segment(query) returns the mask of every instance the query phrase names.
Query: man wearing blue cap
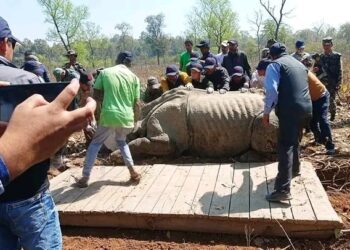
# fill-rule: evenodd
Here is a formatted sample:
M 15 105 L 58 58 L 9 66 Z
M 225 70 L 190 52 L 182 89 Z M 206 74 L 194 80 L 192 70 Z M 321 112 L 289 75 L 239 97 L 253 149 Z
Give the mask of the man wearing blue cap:
M 214 91 L 218 90 L 220 94 L 224 94 L 228 91 L 230 90 L 230 78 L 226 69 L 220 66 L 217 66 L 216 62 L 216 58 L 210 57 L 205 60 L 204 66 L 204 70 L 205 76 L 202 82 L 203 85 L 207 86 L 207 90 L 206 88 L 208 94 L 212 94 Z
M 290 55 L 292 56 L 299 61 L 301 61 L 301 59 L 307 56 L 309 56 L 309 53 L 308 53 L 304 51 L 305 49 L 305 45 L 304 41 L 300 40 L 297 40 L 295 44 L 295 47 L 296 51 Z
M 0 195 L 0 249 L 17 249 L 22 247 L 25 249 L 61 249 L 62 244 L 61 233 L 58 216 L 53 200 L 49 191 L 49 182 L 47 176 L 50 164 L 49 160 L 45 160 L 35 165 L 5 187 L 5 192 Z M 40 83 L 39 77 L 34 74 L 17 68 L 11 63 L 13 56 L 14 49 L 19 40 L 13 36 L 8 24 L 1 16 L 0 18 L 0 82 L 6 82 L 9 84 L 23 84 Z
M 131 180 L 138 182 L 141 177 L 134 168 L 134 162 L 128 145 L 126 141 L 126 137 L 132 130 L 136 121 L 134 111 L 138 108 L 140 96 L 140 82 L 137 76 L 129 70 L 132 59 L 132 54 L 127 51 L 120 52 L 116 60 L 116 66 L 102 70 L 96 80 L 94 86 L 94 99 L 98 102 L 102 102 L 101 112 L 98 127 L 87 150 L 86 156 L 83 167 L 82 176 L 77 182 L 78 187 L 83 188 L 88 186 L 88 181 L 98 153 L 103 143 L 108 139 L 110 135 L 114 133 L 116 143 L 118 146 L 125 164 L 128 168 Z
M 192 89 L 194 87 L 191 83 L 191 79 L 186 72 L 179 71 L 178 67 L 175 65 L 167 65 L 165 74 L 166 76 L 161 79 L 161 88 L 163 92 L 165 92 L 169 90 L 183 86 L 184 86 L 188 89 Z
M 200 49 L 202 56 L 201 58 L 200 56 L 200 59 L 203 63 L 208 57 L 212 57 L 215 58 L 215 57 L 210 51 L 210 42 L 206 40 L 203 40 L 199 42 L 200 43 L 195 46 Z
M 279 120 L 278 149 L 278 173 L 275 182 L 275 191 L 265 196 L 268 201 L 291 200 L 290 188 L 291 178 L 298 175 L 300 170 L 299 151 L 299 136 L 303 128 L 308 125 L 312 115 L 312 105 L 308 85 L 308 70 L 300 63 L 287 53 L 285 45 L 281 43 L 275 43 L 270 48 L 270 54 L 273 60 L 266 68 L 265 84 L 266 94 L 263 121 L 266 126 L 269 122 L 269 115 L 273 108 L 275 108 L 275 112 Z

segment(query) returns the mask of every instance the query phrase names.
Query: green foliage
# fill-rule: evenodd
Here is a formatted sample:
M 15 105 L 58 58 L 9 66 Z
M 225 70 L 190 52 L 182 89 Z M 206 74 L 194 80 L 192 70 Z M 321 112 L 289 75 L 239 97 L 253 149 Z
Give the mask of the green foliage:
M 87 19 L 89 14 L 87 6 L 74 6 L 70 0 L 38 0 L 39 4 L 42 6 L 44 14 L 46 15 L 46 21 L 54 26 L 48 33 L 48 39 L 55 42 L 61 42 L 65 48 L 67 50 L 71 48 L 73 43 L 77 40 L 82 28 L 83 21 Z
M 145 22 L 147 23 L 146 30 L 145 32 L 142 32 L 141 37 L 145 42 L 148 46 L 152 53 L 157 56 L 157 59 L 158 65 L 160 64 L 159 57 L 164 54 L 167 40 L 166 42 L 165 36 L 163 32 L 165 25 L 164 20 L 165 22 L 165 18 L 164 14 L 161 13 L 157 15 L 151 15 L 146 17 Z
M 197 41 L 199 37 L 205 37 L 212 42 L 210 44 L 217 46 L 219 52 L 221 42 L 224 40 L 227 40 L 238 34 L 238 18 L 236 13 L 232 11 L 230 7 L 231 3 L 230 0 L 198 0 L 198 3 L 192 9 L 191 13 L 187 17 L 189 30 L 188 28 L 187 33 L 195 41 Z

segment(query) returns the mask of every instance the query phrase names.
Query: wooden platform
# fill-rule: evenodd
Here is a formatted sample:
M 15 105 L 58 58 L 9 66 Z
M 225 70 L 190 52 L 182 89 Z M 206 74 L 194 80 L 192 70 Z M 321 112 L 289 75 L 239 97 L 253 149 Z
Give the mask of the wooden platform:
M 336 229 L 343 227 L 341 221 L 333 209 L 323 188 L 310 163 L 303 162 L 302 167 L 302 176 L 294 178 L 292 182 L 292 192 L 293 198 L 290 202 L 282 203 L 270 203 L 265 200 L 265 195 L 272 191 L 277 170 L 277 164 L 249 163 L 220 164 L 166 165 L 136 166 L 142 174 L 142 180 L 138 185 L 134 185 L 128 181 L 129 175 L 126 167 L 94 167 L 91 177 L 89 188 L 81 189 L 73 186 L 75 176 L 80 176 L 82 170 L 78 168 L 68 170 L 51 180 L 51 188 L 60 216 L 61 225 L 133 228 L 190 231 L 224 233 L 245 234 L 250 232 L 254 235 L 274 235 L 285 236 L 282 228 L 292 237 L 327 237 L 333 235 Z

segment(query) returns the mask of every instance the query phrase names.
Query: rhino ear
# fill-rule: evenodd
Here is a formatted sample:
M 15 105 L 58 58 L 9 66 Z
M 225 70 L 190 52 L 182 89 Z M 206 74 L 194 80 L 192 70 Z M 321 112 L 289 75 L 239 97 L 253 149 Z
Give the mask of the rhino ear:
M 263 114 L 258 115 L 254 121 L 252 129 L 251 144 L 251 148 L 261 153 L 276 153 L 277 151 L 277 145 L 278 123 L 278 119 L 273 112 L 270 115 L 270 124 L 267 126 L 263 124 L 262 120 Z

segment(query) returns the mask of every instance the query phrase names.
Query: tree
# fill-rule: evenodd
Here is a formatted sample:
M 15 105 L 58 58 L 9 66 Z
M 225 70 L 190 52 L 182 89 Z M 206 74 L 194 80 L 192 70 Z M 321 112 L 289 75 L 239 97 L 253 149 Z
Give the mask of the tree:
M 73 42 L 79 37 L 79 33 L 82 27 L 82 23 L 89 15 L 87 6 L 79 6 L 75 7 L 70 0 L 38 0 L 39 4 L 43 7 L 47 22 L 54 25 L 54 28 L 49 30 L 48 36 L 50 40 L 56 41 L 60 41 L 67 50 L 71 48 Z
M 163 55 L 165 50 L 166 44 L 165 36 L 163 32 L 163 28 L 165 27 L 164 20 L 165 19 L 164 14 L 161 13 L 157 15 L 151 15 L 146 17 L 145 21 L 147 24 L 146 28 L 146 32 L 142 32 L 141 35 L 141 39 L 144 39 L 146 44 L 150 47 L 150 49 L 156 56 L 158 65 L 160 65 L 160 55 Z
M 261 57 L 261 53 L 260 53 L 262 46 L 262 39 L 263 35 L 261 31 L 262 31 L 263 19 L 263 15 L 260 9 L 259 11 L 255 11 L 254 15 L 254 19 L 249 20 L 250 23 L 255 26 L 255 31 L 257 46 L 257 53 L 259 61 L 260 61 Z
M 230 8 L 231 3 L 230 0 L 198 0 L 198 3 L 193 8 L 191 12 L 188 16 L 188 23 L 189 29 L 188 33 L 194 32 L 197 36 L 198 33 L 205 36 L 217 46 L 219 53 L 220 45 L 223 40 L 228 39 L 238 34 L 237 14 Z
M 125 22 L 123 22 L 116 25 L 115 28 L 116 29 L 120 31 L 120 35 L 119 39 L 120 49 L 124 51 L 125 50 L 127 50 L 127 47 L 133 47 L 131 46 L 126 46 L 131 43 L 132 45 L 132 41 L 133 39 L 131 33 L 132 27 L 131 25 Z
M 274 39 L 279 40 L 279 30 L 280 30 L 283 18 L 283 17 L 287 17 L 288 15 L 292 13 L 293 10 L 286 11 L 284 12 L 283 10 L 285 6 L 287 0 L 281 0 L 281 4 L 279 10 L 279 16 L 275 15 L 275 12 L 276 6 L 271 6 L 270 4 L 270 0 L 266 0 L 268 1 L 266 2 L 262 0 L 259 0 L 261 5 L 265 9 L 272 19 L 275 24 Z
M 95 68 L 96 51 L 99 46 L 99 41 L 101 36 L 102 36 L 100 31 L 101 29 L 102 28 L 98 25 L 94 23 L 90 22 L 85 22 L 84 27 L 83 37 L 86 42 L 89 52 L 87 58 L 92 67 Z

